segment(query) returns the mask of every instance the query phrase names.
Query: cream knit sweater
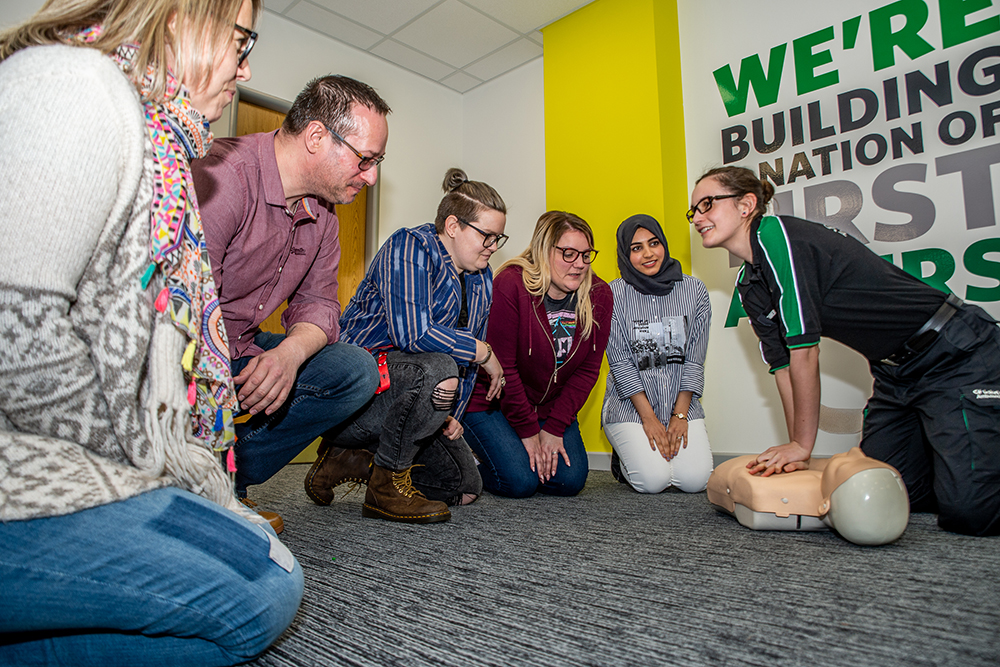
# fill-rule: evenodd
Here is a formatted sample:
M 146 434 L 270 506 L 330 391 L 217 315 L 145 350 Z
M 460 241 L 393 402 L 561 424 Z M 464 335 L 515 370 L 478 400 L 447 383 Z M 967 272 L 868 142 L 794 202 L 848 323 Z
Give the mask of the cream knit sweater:
M 213 453 L 202 442 L 191 438 L 185 382 L 179 363 L 186 341 L 164 316 L 152 309 L 152 296 L 163 286 L 160 278 L 143 291 L 139 281 L 149 262 L 149 213 L 154 173 L 141 105 L 134 87 L 110 59 L 87 47 L 49 46 L 24 49 L 0 64 L 0 416 L 0 521 L 19 520 L 66 514 L 124 499 L 167 484 L 188 489 L 247 516 L 234 498 L 229 481 Z

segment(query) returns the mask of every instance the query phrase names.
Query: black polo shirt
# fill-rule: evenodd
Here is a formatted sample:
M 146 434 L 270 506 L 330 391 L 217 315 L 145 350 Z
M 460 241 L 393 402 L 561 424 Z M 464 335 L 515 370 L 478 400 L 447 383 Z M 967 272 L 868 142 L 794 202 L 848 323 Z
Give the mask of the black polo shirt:
M 761 343 L 761 351 L 772 372 L 789 364 L 789 349 L 818 345 L 821 335 L 839 341 L 873 361 L 885 358 L 898 350 L 935 312 L 947 297 L 945 293 L 931 287 L 875 254 L 854 238 L 826 226 L 790 216 L 765 216 L 754 221 L 751 227 L 752 265 L 744 264 L 738 275 L 737 288 L 744 308 Z

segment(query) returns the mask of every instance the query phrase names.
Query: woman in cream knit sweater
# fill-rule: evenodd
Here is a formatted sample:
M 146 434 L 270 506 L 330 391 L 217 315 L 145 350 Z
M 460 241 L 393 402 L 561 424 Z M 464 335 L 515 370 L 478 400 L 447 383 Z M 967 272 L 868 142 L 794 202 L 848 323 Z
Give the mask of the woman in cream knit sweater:
M 210 271 L 200 255 L 204 243 L 187 161 L 205 153 L 212 138 L 206 127 L 231 100 L 236 81 L 250 78 L 246 56 L 256 37 L 251 31 L 260 0 L 49 0 L 29 22 L 0 35 L 0 264 L 0 594 L 0 664 L 48 661 L 99 665 L 156 663 L 218 665 L 242 662 L 262 652 L 290 623 L 301 598 L 302 572 L 289 551 L 236 502 L 219 456 L 232 446 L 232 380 Z

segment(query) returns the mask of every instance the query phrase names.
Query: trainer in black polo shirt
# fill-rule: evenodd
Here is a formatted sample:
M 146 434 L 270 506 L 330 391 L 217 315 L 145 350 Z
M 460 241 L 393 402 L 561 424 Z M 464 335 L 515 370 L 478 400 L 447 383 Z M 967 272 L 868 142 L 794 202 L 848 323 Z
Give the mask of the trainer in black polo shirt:
M 822 335 L 839 341 L 867 357 L 875 383 L 866 408 L 861 448 L 868 455 L 898 468 L 909 492 L 912 511 L 938 511 L 940 527 L 951 531 L 979 535 L 1000 535 L 1000 328 L 984 310 L 930 287 L 871 252 L 857 240 L 816 223 L 787 216 L 763 216 L 775 190 L 745 168 L 725 167 L 709 171 L 697 182 L 688 216 L 706 247 L 723 247 L 744 260 L 736 288 L 761 344 L 762 353 L 776 379 L 789 431 L 790 442 L 767 449 L 750 464 L 751 472 L 767 475 L 804 468 L 816 441 L 820 401 L 819 344 Z

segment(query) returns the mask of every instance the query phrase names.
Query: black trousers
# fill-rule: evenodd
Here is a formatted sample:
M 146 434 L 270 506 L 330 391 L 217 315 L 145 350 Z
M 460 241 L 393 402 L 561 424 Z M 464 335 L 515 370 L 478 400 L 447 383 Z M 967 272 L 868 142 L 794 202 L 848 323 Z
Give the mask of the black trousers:
M 965 304 L 943 328 L 933 345 L 900 367 L 871 361 L 871 371 L 875 379 L 872 397 L 866 407 L 861 448 L 867 455 L 890 464 L 899 470 L 909 493 L 912 511 L 938 511 L 938 526 L 952 532 L 974 535 L 1000 535 L 1000 326 L 980 307 Z
M 331 445 L 349 449 L 367 448 L 375 454 L 375 463 L 388 470 L 399 471 L 413 465 L 411 479 L 415 487 L 431 500 L 438 500 L 453 505 L 459 503 L 463 494 L 481 495 L 482 481 L 473 452 L 463 437 L 450 440 L 440 432 L 455 403 L 455 392 L 436 392 L 437 386 L 444 380 L 458 377 L 458 368 L 453 358 L 443 353 L 420 353 L 412 354 L 395 350 L 388 353 L 387 362 L 390 378 L 390 389 L 373 397 L 366 406 L 340 425 L 324 434 Z

